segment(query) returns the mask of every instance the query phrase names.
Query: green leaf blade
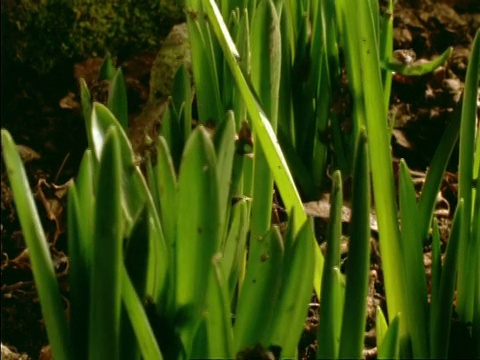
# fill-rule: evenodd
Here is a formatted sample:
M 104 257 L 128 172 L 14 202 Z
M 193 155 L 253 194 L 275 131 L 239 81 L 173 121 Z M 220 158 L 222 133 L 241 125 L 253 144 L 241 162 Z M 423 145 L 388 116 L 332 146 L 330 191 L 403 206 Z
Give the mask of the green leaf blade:
M 212 270 L 210 276 L 207 297 L 207 303 L 206 310 L 203 314 L 203 322 L 197 333 L 192 358 L 225 359 L 234 358 L 233 347 L 233 332 L 230 313 L 230 300 L 228 294 L 228 285 L 224 276 L 221 263 L 222 261 L 221 254 L 217 253 L 212 260 Z
M 405 315 L 407 320 L 414 358 L 429 358 L 428 339 L 428 304 L 424 265 L 423 258 L 423 240 L 419 233 L 419 228 L 417 222 L 418 217 L 415 191 L 411 177 L 405 162 L 401 159 L 400 166 L 400 208 L 402 245 L 404 264 L 404 274 L 406 281 L 406 302 L 408 311 Z
M 173 163 L 167 143 L 163 137 L 159 137 L 157 145 L 157 163 L 155 169 L 155 178 L 157 183 L 151 185 L 156 187 L 159 198 L 159 202 L 157 206 L 161 218 L 161 222 L 165 233 L 165 237 L 170 245 L 174 244 L 176 223 L 177 196 L 177 181 L 174 168 Z
M 3 154 L 7 171 L 14 196 L 15 203 L 23 233 L 29 250 L 30 260 L 32 266 L 34 279 L 36 284 L 49 339 L 54 358 L 63 359 L 72 358 L 70 342 L 70 334 L 66 317 L 63 311 L 63 305 L 47 242 L 30 188 L 23 164 L 17 151 L 15 143 L 7 130 L 2 129 L 1 133 Z
M 248 82 L 239 64 L 240 57 L 233 41 L 228 31 L 218 8 L 214 0 L 209 0 L 205 5 L 205 10 L 213 30 L 216 35 L 236 83 L 244 101 L 260 144 L 262 147 L 275 182 L 277 185 L 287 210 L 294 209 L 298 209 L 295 213 L 295 223 L 297 227 L 295 233 L 299 232 L 301 224 L 305 223 L 307 218 L 305 212 L 299 210 L 303 209 L 303 205 L 284 157 L 273 129 L 268 119 L 261 108 L 258 100 L 251 86 Z M 323 257 L 317 244 L 315 244 L 315 277 L 314 281 L 315 291 L 320 294 L 321 274 L 323 267 Z
M 104 359 L 110 357 L 116 358 L 119 354 L 121 291 L 122 241 L 124 228 L 122 219 L 121 204 L 121 156 L 117 128 L 112 127 L 107 133 L 100 161 L 94 224 L 94 238 L 92 258 L 92 274 L 90 303 L 96 305 L 90 307 L 89 342 L 89 359 Z
M 163 360 L 163 357 L 156 340 L 153 331 L 150 326 L 149 321 L 142 304 L 136 293 L 135 289 L 131 283 L 125 268 L 122 266 L 121 276 L 122 274 L 122 299 L 134 330 L 142 356 L 146 359 L 154 359 Z
M 382 342 L 378 346 L 378 359 L 399 359 L 399 355 L 400 321 L 400 315 L 398 315 L 393 318 L 387 331 L 384 337 Z
M 75 185 L 71 185 L 68 194 L 68 229 L 68 245 L 70 265 L 69 268 L 70 293 L 70 328 L 72 339 L 72 345 L 77 359 L 85 359 L 88 355 L 88 343 L 89 313 L 90 303 L 84 299 L 90 299 L 90 264 L 88 244 L 89 239 L 85 238 L 85 233 L 82 229 L 81 220 L 91 224 L 90 219 L 85 219 L 91 217 L 91 213 L 82 213 L 80 210 L 77 192 Z
M 236 354 L 245 346 L 253 346 L 259 343 L 264 344 L 270 334 L 270 328 L 275 312 L 275 306 L 277 301 L 280 288 L 281 274 L 283 270 L 284 250 L 281 237 L 278 228 L 274 227 L 262 237 L 250 240 L 258 242 L 254 253 L 250 253 L 245 279 L 239 295 L 236 314 L 236 321 L 234 325 L 234 349 Z
M 279 20 L 274 5 L 271 0 L 267 0 L 259 3 L 253 15 L 251 30 L 251 79 L 253 87 L 259 95 L 259 99 L 270 121 L 274 133 L 277 127 L 279 86 L 280 82 L 280 39 Z M 273 178 L 262 146 L 254 146 L 253 190 L 251 232 L 251 238 L 254 239 L 266 233 L 270 227 L 271 221 L 271 216 L 273 185 Z M 257 141 L 256 128 L 254 126 L 255 141 Z M 252 241 L 251 247 L 255 246 L 258 242 Z
M 304 325 L 306 316 L 313 289 L 314 250 L 311 238 L 314 237 L 312 223 L 309 221 L 303 226 L 296 239 L 292 249 L 286 255 L 284 276 L 276 310 L 276 315 L 273 321 L 269 343 L 274 346 L 279 346 L 282 350 L 282 358 L 294 358 L 297 352 L 297 347 Z
M 470 285 L 472 280 L 471 271 L 470 249 L 471 245 L 471 230 L 474 200 L 473 196 L 474 192 L 472 187 L 474 179 L 474 167 L 480 160 L 474 158 L 475 150 L 475 136 L 478 136 L 478 127 L 477 110 L 480 73 L 480 29 L 478 29 L 472 47 L 465 81 L 464 98 L 462 108 L 462 121 L 460 130 L 459 151 L 459 161 L 458 198 L 464 200 L 465 204 L 465 212 L 463 217 L 462 230 L 462 242 L 460 246 L 459 261 L 462 266 L 459 267 L 458 278 L 458 293 L 457 302 L 458 306 L 457 310 L 461 321 L 467 323 L 472 321 L 473 315 L 473 293 L 470 289 Z
M 341 174 L 340 171 L 335 171 L 333 176 L 331 212 L 327 230 L 327 252 L 325 260 L 322 283 L 319 331 L 317 337 L 318 348 L 317 353 L 317 358 L 322 359 L 335 359 L 338 355 L 338 340 L 341 328 L 341 318 L 335 317 L 340 313 L 334 310 L 339 304 L 336 286 L 337 278 L 335 274 L 335 268 L 340 266 L 340 241 L 342 234 L 342 220 L 341 222 L 343 200 Z
M 365 312 L 367 299 L 370 246 L 370 182 L 366 135 L 361 132 L 357 148 L 353 179 L 352 219 L 350 235 L 350 240 L 346 279 L 345 300 L 340 341 L 339 358 L 361 358 L 363 347 L 364 332 L 366 320 Z
M 202 16 L 203 8 L 200 1 L 186 1 L 187 20 L 187 24 L 192 56 L 192 66 L 194 81 L 196 88 L 196 93 L 200 124 L 209 121 L 219 122 L 224 112 L 223 106 L 221 102 L 221 98 L 214 51 L 210 32 L 208 27 L 209 25 Z
M 462 198 L 460 200 L 455 213 L 451 232 L 446 252 L 444 265 L 442 271 L 438 296 L 438 300 L 431 312 L 432 319 L 431 336 L 431 354 L 432 358 L 446 358 L 448 354 L 452 313 L 452 306 L 455 290 L 455 284 L 457 276 L 457 268 L 461 266 L 458 258 L 460 244 L 462 240 L 461 226 L 466 209 Z
M 178 180 L 176 236 L 175 261 L 175 294 L 177 314 L 187 324 L 182 329 L 181 335 L 188 354 L 191 348 L 194 332 L 205 304 L 212 256 L 219 248 L 219 197 L 218 182 L 214 148 L 207 132 L 203 127 L 199 127 L 194 130 L 185 147 Z
M 124 75 L 120 66 L 116 71 L 110 85 L 108 99 L 108 106 L 109 108 L 118 120 L 123 129 L 127 131 L 128 125 L 128 111 L 127 92 Z
M 224 245 L 222 266 L 225 275 L 228 280 L 230 297 L 234 297 L 235 288 L 239 281 L 239 277 L 243 272 L 249 223 L 248 214 L 248 206 L 245 200 L 241 200 L 232 207 L 232 219 L 228 235 Z
M 91 122 L 92 120 L 91 116 L 92 112 L 92 104 L 91 95 L 86 82 L 82 77 L 79 82 L 80 84 L 81 103 L 82 107 L 82 111 L 85 123 L 87 137 L 88 143 L 88 147 L 92 150 L 94 145 L 93 138 Z

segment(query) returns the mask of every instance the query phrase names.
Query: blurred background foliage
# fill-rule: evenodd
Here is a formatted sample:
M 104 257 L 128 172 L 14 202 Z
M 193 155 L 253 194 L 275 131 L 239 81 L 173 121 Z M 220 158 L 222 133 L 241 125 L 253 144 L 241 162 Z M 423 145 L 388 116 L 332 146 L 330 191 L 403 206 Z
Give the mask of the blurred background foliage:
M 40 75 L 47 73 L 57 66 L 70 66 L 73 62 L 96 56 L 102 56 L 109 51 L 120 60 L 140 52 L 158 50 L 162 38 L 166 36 L 173 24 L 183 21 L 184 14 L 175 6 L 175 0 L 117 1 L 61 0 L 1 0 L 2 42 L 2 60 L 13 66 L 20 66 L 28 70 L 32 70 Z

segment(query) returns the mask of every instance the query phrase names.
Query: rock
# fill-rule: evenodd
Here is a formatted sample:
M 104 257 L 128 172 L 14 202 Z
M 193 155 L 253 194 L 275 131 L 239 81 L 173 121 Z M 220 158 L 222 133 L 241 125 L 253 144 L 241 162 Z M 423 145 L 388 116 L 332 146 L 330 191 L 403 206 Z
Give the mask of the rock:
M 170 94 L 175 74 L 180 65 L 185 64 L 186 68 L 191 72 L 191 54 L 186 23 L 175 25 L 166 38 L 157 54 L 152 66 L 150 78 L 150 90 L 148 100 L 143 110 L 138 117 L 135 118 L 130 125 L 130 138 L 134 152 L 141 160 L 147 152 L 154 150 L 151 140 L 155 140 L 158 135 L 158 129 L 164 112 L 168 104 L 168 98 Z
M 191 70 L 191 58 L 190 45 L 188 39 L 188 31 L 185 23 L 174 26 L 169 34 L 165 39 L 154 61 L 151 72 L 150 85 L 150 92 L 149 101 L 154 101 L 169 96 L 172 86 L 174 76 L 178 67 L 182 64 L 186 64 L 187 68 Z

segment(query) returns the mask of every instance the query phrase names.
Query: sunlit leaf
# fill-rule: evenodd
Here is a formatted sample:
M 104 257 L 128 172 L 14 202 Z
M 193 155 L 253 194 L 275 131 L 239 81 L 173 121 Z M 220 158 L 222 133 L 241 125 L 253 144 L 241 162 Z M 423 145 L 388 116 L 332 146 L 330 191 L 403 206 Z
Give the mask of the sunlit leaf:
M 110 357 L 117 357 L 119 353 L 121 294 L 122 243 L 124 227 L 122 218 L 121 195 L 121 156 L 119 142 L 119 134 L 117 129 L 112 127 L 106 135 L 100 162 L 97 190 L 96 208 L 94 212 L 94 233 L 92 259 L 92 271 L 90 301 L 96 306 L 90 306 L 89 331 L 89 359 L 104 359 Z
M 38 293 L 53 355 L 59 359 L 68 359 L 72 358 L 70 342 L 70 335 L 61 297 L 48 245 L 36 207 L 35 203 L 22 162 L 16 148 L 16 144 L 7 130 L 1 129 L 3 155 L 7 172 L 12 188 L 16 208 L 29 253 L 29 256 Z
M 186 144 L 179 175 L 178 181 L 175 259 L 175 286 L 177 317 L 185 324 L 181 329 L 181 337 L 189 354 L 192 344 L 194 331 L 200 320 L 201 313 L 204 309 L 211 266 L 211 259 L 214 253 L 219 250 L 219 226 L 220 222 L 219 213 L 219 193 L 217 171 L 215 163 L 215 153 L 213 145 L 206 130 L 202 127 L 196 127 Z

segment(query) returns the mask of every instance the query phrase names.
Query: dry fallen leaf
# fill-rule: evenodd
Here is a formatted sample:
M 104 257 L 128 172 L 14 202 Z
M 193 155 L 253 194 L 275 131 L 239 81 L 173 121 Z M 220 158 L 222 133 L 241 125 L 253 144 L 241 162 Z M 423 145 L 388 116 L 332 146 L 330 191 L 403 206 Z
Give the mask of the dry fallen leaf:
M 73 179 L 68 180 L 66 183 L 61 185 L 49 184 L 45 179 L 41 178 L 37 185 L 37 193 L 46 211 L 48 219 L 55 222 L 56 226 L 56 230 L 52 242 L 54 246 L 60 234 L 64 232 L 65 222 L 62 218 L 66 204 L 66 197 L 69 186 L 73 183 Z

